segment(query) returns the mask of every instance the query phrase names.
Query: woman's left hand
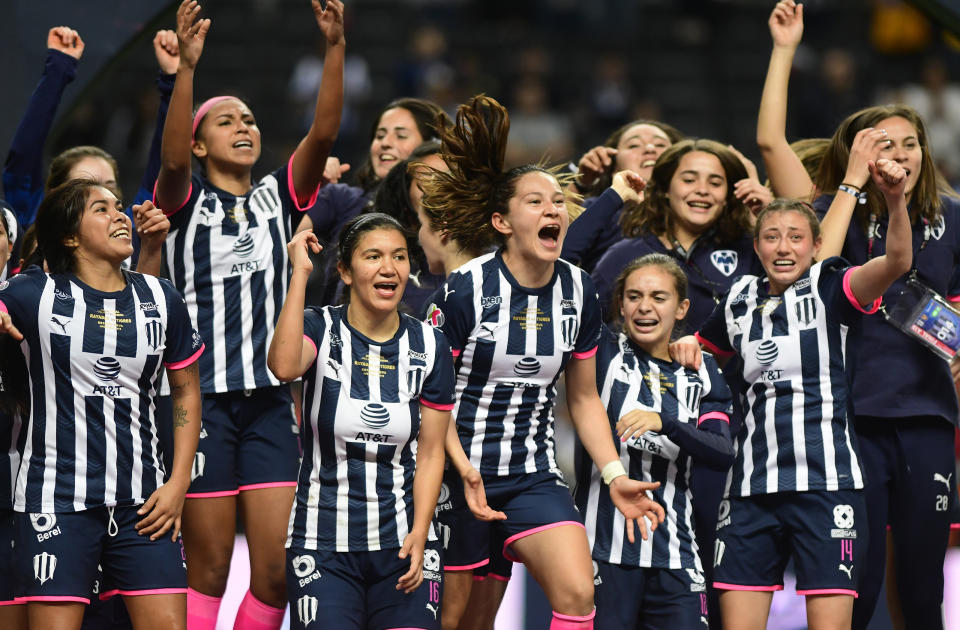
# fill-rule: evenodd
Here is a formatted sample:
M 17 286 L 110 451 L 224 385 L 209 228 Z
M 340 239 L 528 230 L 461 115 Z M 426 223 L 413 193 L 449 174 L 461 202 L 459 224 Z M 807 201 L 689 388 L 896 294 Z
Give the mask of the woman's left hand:
M 619 420 L 616 426 L 617 433 L 623 443 L 635 435 L 638 436 L 648 431 L 659 432 L 662 428 L 662 422 L 660 414 L 655 412 L 637 409 L 634 409 L 625 414 Z
M 313 264 L 309 256 L 310 251 L 317 255 L 322 249 L 318 239 L 312 231 L 307 230 L 295 234 L 293 238 L 287 245 L 288 256 L 290 260 L 292 270 L 303 270 L 310 273 L 313 269 Z
M 165 241 L 170 227 L 170 223 L 168 217 L 150 201 L 146 201 L 142 204 L 133 205 L 132 210 L 135 224 L 142 243 L 142 247 L 159 249 Z
M 668 348 L 670 356 L 684 367 L 691 369 L 699 370 L 702 359 L 702 353 L 699 342 L 695 336 L 691 335 L 687 335 L 669 344 Z
M 754 216 L 758 215 L 774 198 L 773 193 L 765 186 L 755 179 L 751 178 L 746 178 L 736 182 L 734 186 L 734 195 L 738 199 L 747 207 Z
M 149 535 L 151 540 L 156 540 L 172 528 L 171 540 L 176 541 L 180 533 L 181 517 L 185 494 L 188 484 L 182 484 L 170 479 L 151 494 L 147 501 L 138 509 L 137 514 L 144 517 L 135 525 L 139 535 Z
M 396 590 L 401 590 L 407 594 L 414 592 L 420 585 L 423 579 L 423 562 L 426 538 L 426 534 L 421 534 L 411 531 L 405 538 L 402 546 L 398 555 L 400 559 L 410 558 L 410 569 L 400 577 L 396 586 Z
M 344 6 L 342 0 L 327 0 L 327 4 L 326 9 L 322 8 L 321 4 L 319 0 L 312 0 L 312 6 L 314 14 L 321 31 L 324 35 L 329 45 L 341 45 L 345 43 L 344 32 Z
M 658 524 L 665 520 L 665 512 L 663 507 L 645 493 L 660 486 L 659 482 L 644 482 L 631 479 L 625 475 L 621 475 L 613 480 L 609 487 L 610 497 L 617 508 L 628 520 L 628 538 L 631 543 L 635 542 L 632 520 L 636 520 L 641 532 L 641 536 L 645 541 L 648 537 L 647 522 L 649 520 L 651 532 L 656 529 Z

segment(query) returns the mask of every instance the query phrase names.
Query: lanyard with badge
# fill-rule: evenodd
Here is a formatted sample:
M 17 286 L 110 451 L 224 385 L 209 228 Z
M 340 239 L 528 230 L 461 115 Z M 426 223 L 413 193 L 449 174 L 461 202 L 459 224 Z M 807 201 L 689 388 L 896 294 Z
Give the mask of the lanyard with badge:
M 952 360 L 960 350 L 960 314 L 954 311 L 942 296 L 918 280 L 917 259 L 930 240 L 932 229 L 929 221 L 923 217 L 923 237 L 920 247 L 913 257 L 912 265 L 906 280 L 906 286 L 892 299 L 890 304 L 883 303 L 880 308 L 886 320 L 909 336 L 917 340 L 925 347 L 947 361 Z M 872 213 L 869 218 L 867 259 L 871 260 L 878 227 L 878 220 L 876 214 Z

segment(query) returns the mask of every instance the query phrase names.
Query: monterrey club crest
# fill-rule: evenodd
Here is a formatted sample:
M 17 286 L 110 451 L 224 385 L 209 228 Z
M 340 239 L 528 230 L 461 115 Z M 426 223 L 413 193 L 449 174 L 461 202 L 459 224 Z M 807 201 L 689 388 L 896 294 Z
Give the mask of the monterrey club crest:
M 738 262 L 738 253 L 733 250 L 716 250 L 711 253 L 710 258 L 713 265 L 722 273 L 729 278 L 736 269 Z

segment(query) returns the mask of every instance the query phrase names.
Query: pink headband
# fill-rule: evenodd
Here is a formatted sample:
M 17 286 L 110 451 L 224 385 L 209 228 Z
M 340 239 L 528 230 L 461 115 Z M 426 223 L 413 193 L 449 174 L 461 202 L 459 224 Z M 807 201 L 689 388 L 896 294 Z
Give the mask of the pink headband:
M 230 96 L 218 96 L 209 99 L 200 105 L 195 114 L 192 125 L 192 138 L 195 138 L 196 131 L 200 123 L 210 110 L 216 105 L 226 100 L 232 99 L 236 99 L 236 97 Z

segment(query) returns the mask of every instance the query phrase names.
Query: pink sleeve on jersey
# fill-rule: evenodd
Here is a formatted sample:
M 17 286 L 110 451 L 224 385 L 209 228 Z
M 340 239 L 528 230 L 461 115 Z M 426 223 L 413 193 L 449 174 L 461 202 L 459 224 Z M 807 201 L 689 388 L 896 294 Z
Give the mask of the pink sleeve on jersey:
M 697 422 L 697 426 L 706 421 L 712 419 L 717 419 L 725 422 L 729 425 L 730 420 L 728 415 L 722 412 L 713 411 L 715 412 L 709 412 L 700 416 Z
M 842 283 L 844 293 L 851 305 L 858 310 L 866 314 L 872 314 L 878 311 L 882 301 L 882 296 L 877 298 L 870 304 L 865 306 L 860 304 L 858 300 L 854 295 L 850 286 L 850 276 L 860 266 L 855 266 L 849 268 L 844 274 Z
M 578 359 L 587 359 L 592 357 L 596 354 L 598 350 L 598 346 L 594 346 L 592 349 L 582 352 L 575 352 L 572 354 L 573 358 Z
M 303 339 L 308 342 L 313 349 L 314 357 L 315 360 L 318 355 L 318 350 L 316 345 L 312 339 L 304 333 L 303 338 Z
M 0 312 L 8 313 L 9 312 L 5 304 L 1 299 L 0 301 Z
M 174 209 L 168 212 L 168 211 L 162 208 L 161 209 L 167 217 L 171 216 L 185 207 L 192 194 L 192 187 L 193 183 L 191 179 L 187 194 L 183 201 Z M 159 207 L 156 196 L 157 186 L 157 182 L 155 182 L 152 201 L 155 206 Z
M 960 295 L 952 295 L 954 296 L 949 296 L 948 295 L 947 300 L 953 303 L 955 303 L 960 302 Z
M 308 208 L 315 204 L 321 185 L 318 185 L 307 202 L 302 206 L 299 204 L 292 176 L 292 169 L 293 163 L 296 153 L 294 152 L 289 159 L 287 165 L 287 185 L 289 194 L 293 201 L 294 205 L 298 211 L 303 212 Z
M 197 361 L 202 354 L 205 348 L 205 344 L 192 355 L 186 359 L 178 362 L 163 364 L 169 369 L 178 370 L 186 367 Z
M 432 409 L 440 411 L 451 411 L 454 407 L 453 403 L 446 404 L 434 403 L 427 400 L 423 398 L 420 398 L 420 403 Z

